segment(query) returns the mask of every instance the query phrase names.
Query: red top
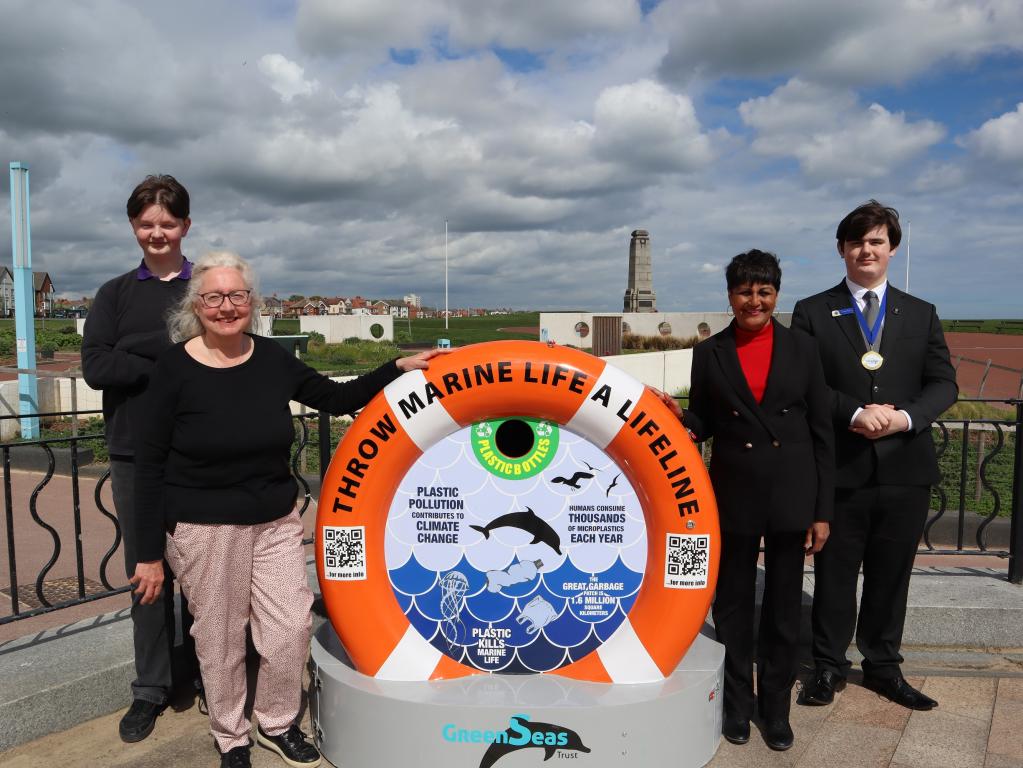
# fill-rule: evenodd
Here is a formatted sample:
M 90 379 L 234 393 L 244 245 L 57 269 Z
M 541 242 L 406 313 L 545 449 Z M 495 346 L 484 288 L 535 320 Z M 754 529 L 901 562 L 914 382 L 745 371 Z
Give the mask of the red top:
M 769 321 L 760 331 L 752 332 L 743 329 L 736 324 L 735 330 L 738 358 L 749 387 L 758 403 L 762 401 L 766 387 L 773 347 L 773 322 Z

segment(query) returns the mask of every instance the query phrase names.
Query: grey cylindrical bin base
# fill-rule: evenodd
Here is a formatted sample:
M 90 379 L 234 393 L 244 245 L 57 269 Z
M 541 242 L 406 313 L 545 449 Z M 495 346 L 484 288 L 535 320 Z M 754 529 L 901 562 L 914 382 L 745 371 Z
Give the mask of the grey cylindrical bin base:
M 329 622 L 322 625 L 312 640 L 313 679 L 312 716 L 314 731 L 323 756 L 340 768 L 401 768 L 408 765 L 478 768 L 552 765 L 571 758 L 579 768 L 620 768 L 626 766 L 693 768 L 707 764 L 716 751 L 720 736 L 724 648 L 700 634 L 674 673 L 662 683 L 615 685 L 576 681 L 549 674 L 522 676 L 483 675 L 429 682 L 399 682 L 376 680 L 354 670 Z

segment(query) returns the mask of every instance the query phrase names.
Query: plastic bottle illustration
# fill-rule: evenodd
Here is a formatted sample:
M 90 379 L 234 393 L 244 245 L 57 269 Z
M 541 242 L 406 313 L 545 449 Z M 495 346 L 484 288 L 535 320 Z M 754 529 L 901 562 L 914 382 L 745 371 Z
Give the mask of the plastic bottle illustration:
M 535 579 L 543 563 L 541 559 L 534 561 L 524 561 L 513 564 L 504 570 L 494 570 L 486 572 L 488 592 L 497 593 L 504 587 Z

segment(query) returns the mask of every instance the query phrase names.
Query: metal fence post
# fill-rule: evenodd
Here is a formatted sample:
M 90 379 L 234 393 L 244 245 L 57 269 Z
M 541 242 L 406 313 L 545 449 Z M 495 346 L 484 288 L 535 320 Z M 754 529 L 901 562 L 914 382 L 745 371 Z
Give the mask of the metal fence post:
M 319 472 L 321 484 L 329 465 L 332 452 L 330 426 L 330 414 L 321 410 L 318 416 Z
M 1013 477 L 1012 510 L 1010 521 L 1010 529 L 1008 579 L 1011 583 L 1019 584 L 1023 583 L 1023 401 L 1016 401 L 1016 412 L 1014 442 L 1014 466 Z

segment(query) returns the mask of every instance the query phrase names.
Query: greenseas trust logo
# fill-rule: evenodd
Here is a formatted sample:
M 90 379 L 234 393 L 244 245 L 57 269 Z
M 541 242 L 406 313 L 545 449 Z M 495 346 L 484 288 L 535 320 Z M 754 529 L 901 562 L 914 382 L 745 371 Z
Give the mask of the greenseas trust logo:
M 460 728 L 451 722 L 442 727 L 442 736 L 446 742 L 472 744 L 489 744 L 478 768 L 489 768 L 505 755 L 523 749 L 543 749 L 545 762 L 558 751 L 590 753 L 590 749 L 583 744 L 579 735 L 570 729 L 558 725 L 531 721 L 527 715 L 515 714 L 510 717 L 508 728 L 503 731 L 480 730 Z M 576 757 L 565 753 L 562 757 Z

